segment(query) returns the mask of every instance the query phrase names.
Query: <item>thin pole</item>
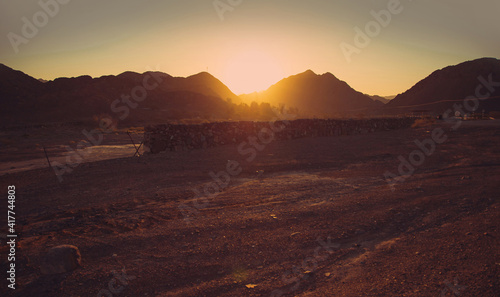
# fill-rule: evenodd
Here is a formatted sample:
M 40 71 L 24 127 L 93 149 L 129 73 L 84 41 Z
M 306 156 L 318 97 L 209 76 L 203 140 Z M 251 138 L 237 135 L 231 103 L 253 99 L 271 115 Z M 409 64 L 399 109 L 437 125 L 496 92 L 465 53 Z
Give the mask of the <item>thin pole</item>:
M 46 151 L 45 146 L 43 146 L 43 149 L 47 160 L 49 165 L 49 168 L 52 168 L 50 160 Z
M 132 137 L 131 136 L 130 132 L 128 130 L 127 133 L 131 141 L 134 146 L 134 147 L 136 150 L 136 152 L 139 150 L 136 145 Z M 135 154 L 134 155 L 135 157 Z

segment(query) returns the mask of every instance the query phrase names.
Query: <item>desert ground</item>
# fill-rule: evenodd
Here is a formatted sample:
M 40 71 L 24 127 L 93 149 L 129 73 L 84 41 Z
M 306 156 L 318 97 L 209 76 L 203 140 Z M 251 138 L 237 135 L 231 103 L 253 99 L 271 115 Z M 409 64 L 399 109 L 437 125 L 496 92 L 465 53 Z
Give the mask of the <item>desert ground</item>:
M 309 138 L 270 142 L 250 163 L 238 151 L 237 144 L 201 150 L 182 151 L 88 162 L 79 165 L 60 182 L 48 167 L 16 169 L 11 163 L 0 177 L 0 186 L 6 191 L 8 185 L 16 185 L 16 229 L 18 233 L 16 290 L 7 289 L 6 273 L 1 281 L 0 296 L 433 296 L 500 296 L 500 265 L 499 242 L 500 120 L 467 122 L 453 130 L 453 124 L 441 122 L 406 129 L 351 136 Z M 414 172 L 391 189 L 383 175 L 388 171 L 398 173 L 399 155 L 406 159 L 418 148 L 414 141 L 431 139 L 434 129 L 443 129 L 445 138 Z M 63 244 L 78 246 L 82 259 L 81 267 L 71 272 L 54 275 L 41 274 L 42 258 L 49 248 Z M 196 199 L 192 190 L 214 184 L 211 174 L 225 171 L 229 160 L 238 162 L 241 169 L 221 192 L 205 199 Z M 43 157 L 38 150 L 36 156 L 25 146 L 2 156 L 2 162 L 23 162 Z M 62 141 L 55 136 L 36 136 L 53 144 L 65 145 L 72 135 Z M 1 271 L 7 271 L 7 246 L 1 244 Z M 6 215 L 0 217 L 2 239 L 6 238 L 7 228 Z M 118 144 L 130 144 L 124 134 Z M 4 198 L 1 213 L 8 205 Z

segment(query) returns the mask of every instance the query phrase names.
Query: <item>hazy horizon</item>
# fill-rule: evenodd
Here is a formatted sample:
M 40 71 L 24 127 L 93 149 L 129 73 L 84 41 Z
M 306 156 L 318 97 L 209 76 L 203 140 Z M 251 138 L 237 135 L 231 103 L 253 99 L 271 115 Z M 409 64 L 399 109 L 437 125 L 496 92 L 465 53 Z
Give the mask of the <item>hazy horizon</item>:
M 482 57 L 498 57 L 500 41 L 495 37 L 500 28 L 495 16 L 500 9 L 500 2 L 487 0 L 472 3 L 465 1 L 357 1 L 346 3 L 332 3 L 328 1 L 225 1 L 195 1 L 195 4 L 180 1 L 136 0 L 98 2 L 94 0 L 83 3 L 72 1 L 43 0 L 22 2 L 3 2 L 0 6 L 2 13 L 2 25 L 0 29 L 4 42 L 0 43 L 0 59 L 4 64 L 34 77 L 49 80 L 59 77 L 116 75 L 126 71 L 144 72 L 154 70 L 183 77 L 206 71 L 218 78 L 237 95 L 262 90 L 284 78 L 310 69 L 319 74 L 329 72 L 364 94 L 387 96 L 400 94 L 437 69 Z M 35 25 L 35 33 L 25 37 L 26 21 Z M 359 37 L 359 30 L 369 38 Z M 14 35 L 24 40 L 16 39 L 18 43 L 13 42 Z M 352 51 L 346 55 L 346 45 Z M 45 10 L 39 3 L 46 3 Z

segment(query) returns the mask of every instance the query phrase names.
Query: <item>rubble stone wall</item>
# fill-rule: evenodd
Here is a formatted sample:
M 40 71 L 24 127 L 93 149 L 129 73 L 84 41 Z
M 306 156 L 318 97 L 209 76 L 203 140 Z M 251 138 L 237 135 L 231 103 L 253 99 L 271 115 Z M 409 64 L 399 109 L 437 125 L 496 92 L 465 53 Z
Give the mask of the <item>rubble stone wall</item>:
M 276 140 L 286 140 L 309 137 L 319 137 L 364 134 L 376 131 L 409 128 L 413 123 L 415 118 L 385 118 L 381 119 L 352 120 L 314 119 L 305 119 L 289 121 L 261 122 L 242 121 L 238 122 L 218 122 L 193 125 L 179 125 L 167 124 L 145 127 L 144 144 L 151 153 L 155 154 L 165 151 L 172 151 L 200 149 L 230 144 L 236 144 L 247 141 L 249 137 L 256 137 L 260 134 L 264 137 Z

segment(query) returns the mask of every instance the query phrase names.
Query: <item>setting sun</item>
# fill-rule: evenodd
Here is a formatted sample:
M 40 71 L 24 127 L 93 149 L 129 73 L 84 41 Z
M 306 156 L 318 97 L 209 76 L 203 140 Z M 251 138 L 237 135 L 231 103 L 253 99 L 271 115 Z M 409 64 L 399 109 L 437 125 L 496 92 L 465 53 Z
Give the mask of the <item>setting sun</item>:
M 246 51 L 236 54 L 228 60 L 227 65 L 224 70 L 222 79 L 234 93 L 238 94 L 251 93 L 257 91 L 261 91 L 266 89 L 284 77 L 284 72 L 282 68 L 274 57 L 262 51 Z

